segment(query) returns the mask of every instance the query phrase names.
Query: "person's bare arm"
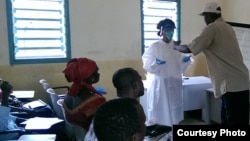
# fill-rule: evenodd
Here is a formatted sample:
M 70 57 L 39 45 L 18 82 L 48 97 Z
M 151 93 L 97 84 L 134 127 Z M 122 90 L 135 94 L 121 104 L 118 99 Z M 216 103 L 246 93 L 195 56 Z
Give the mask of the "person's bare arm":
M 187 45 L 176 45 L 175 44 L 174 49 L 180 51 L 178 52 L 187 53 L 192 53 L 190 49 L 189 49 Z
M 2 95 L 2 101 L 1 105 L 4 106 L 9 107 L 9 96 L 12 92 L 13 87 L 9 84 L 9 82 L 1 80 L 3 81 L 1 85 Z

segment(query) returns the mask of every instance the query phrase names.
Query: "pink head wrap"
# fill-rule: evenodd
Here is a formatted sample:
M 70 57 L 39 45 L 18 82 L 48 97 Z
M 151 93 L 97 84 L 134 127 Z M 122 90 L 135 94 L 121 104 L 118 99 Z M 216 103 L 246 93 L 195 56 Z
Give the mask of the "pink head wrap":
M 74 83 L 71 86 L 68 94 L 71 96 L 77 96 L 79 92 L 82 87 L 83 86 L 87 87 L 90 91 L 97 93 L 96 91 L 91 84 L 85 82 L 87 78 L 91 76 L 97 69 L 98 68 L 96 62 L 87 58 L 73 58 L 68 62 L 66 67 L 63 71 L 63 72 L 69 81 Z

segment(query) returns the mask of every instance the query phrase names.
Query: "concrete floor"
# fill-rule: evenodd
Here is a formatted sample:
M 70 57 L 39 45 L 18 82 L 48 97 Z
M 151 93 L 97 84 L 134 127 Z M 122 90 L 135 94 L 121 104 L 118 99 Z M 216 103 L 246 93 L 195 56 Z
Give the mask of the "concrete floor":
M 184 113 L 184 120 L 180 122 L 180 125 L 206 125 L 206 124 L 201 118 L 201 110 L 197 110 L 193 111 L 189 111 Z M 211 120 L 212 124 L 217 124 L 219 123 L 213 122 Z

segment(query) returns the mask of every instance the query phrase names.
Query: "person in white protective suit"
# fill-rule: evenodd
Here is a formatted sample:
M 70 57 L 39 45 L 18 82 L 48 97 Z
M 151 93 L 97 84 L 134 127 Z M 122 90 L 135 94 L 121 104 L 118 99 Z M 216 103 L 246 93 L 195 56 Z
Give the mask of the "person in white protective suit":
M 175 24 L 171 19 L 165 19 L 160 21 L 157 25 L 158 32 L 158 36 L 163 38 L 155 42 L 146 50 L 142 56 L 143 67 L 147 73 L 146 80 L 148 85 L 147 90 L 147 120 L 146 125 L 157 123 L 170 126 L 177 124 L 184 119 L 183 110 L 182 87 L 182 75 L 185 70 L 189 67 L 192 62 L 191 55 L 185 56 L 181 53 L 173 49 L 175 44 L 178 44 L 172 39 L 174 34 Z

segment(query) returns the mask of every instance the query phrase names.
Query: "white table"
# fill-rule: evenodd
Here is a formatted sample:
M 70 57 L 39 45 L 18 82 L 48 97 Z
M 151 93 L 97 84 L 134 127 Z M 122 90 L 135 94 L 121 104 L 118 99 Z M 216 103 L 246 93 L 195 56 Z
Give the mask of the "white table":
M 196 110 L 201 109 L 202 111 L 202 120 L 206 121 L 208 116 L 206 98 L 206 89 L 211 88 L 212 88 L 212 84 L 210 78 L 202 76 L 198 76 L 194 77 L 188 77 L 188 80 L 184 79 L 183 84 L 183 110 L 186 111 Z
M 188 111 L 193 110 L 202 109 L 202 119 L 205 120 L 208 116 L 206 100 L 206 89 L 212 88 L 212 86 L 210 78 L 203 76 L 195 76 L 193 77 L 185 77 L 185 79 L 183 79 L 183 111 Z M 144 95 L 140 98 L 140 102 L 143 107 L 145 113 L 147 113 L 147 92 L 146 94 L 147 85 L 146 81 L 142 81 L 144 82 L 145 91 Z
M 207 109 L 207 113 L 208 117 L 207 115 L 205 122 L 208 124 L 211 124 L 211 121 L 218 123 L 221 123 L 220 113 L 221 107 L 221 103 L 219 102 L 221 102 L 220 98 L 215 98 L 214 93 L 214 89 L 212 88 L 206 90 L 207 96 L 207 102 L 206 100 L 207 107 L 206 105 Z

